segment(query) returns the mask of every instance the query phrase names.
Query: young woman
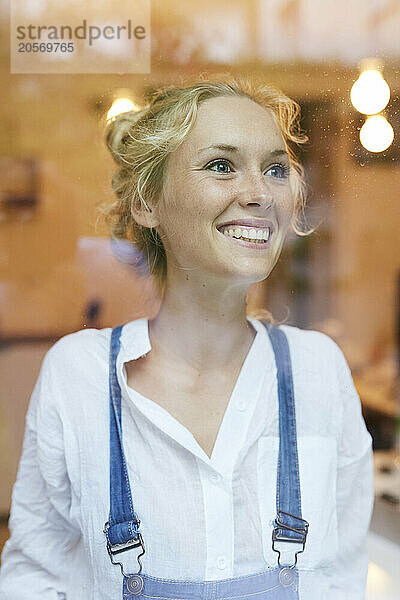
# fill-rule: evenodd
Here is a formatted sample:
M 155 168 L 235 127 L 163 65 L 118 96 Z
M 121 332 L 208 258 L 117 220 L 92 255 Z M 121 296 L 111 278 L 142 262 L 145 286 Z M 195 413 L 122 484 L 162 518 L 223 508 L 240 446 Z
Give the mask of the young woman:
M 131 239 L 145 254 L 163 298 L 156 318 L 140 318 L 114 328 L 80 330 L 61 338 L 46 354 L 29 406 L 23 450 L 13 494 L 10 521 L 11 536 L 3 550 L 0 583 L 0 600 L 99 600 L 145 598 L 196 600 L 249 599 L 356 600 L 364 599 L 368 562 L 366 540 L 373 503 L 372 446 L 346 360 L 336 343 L 324 334 L 246 316 L 246 295 L 250 284 L 266 279 L 276 264 L 289 228 L 301 234 L 298 216 L 304 205 L 304 179 L 291 145 L 304 141 L 298 122 L 299 105 L 271 86 L 236 80 L 207 81 L 159 90 L 141 111 L 122 114 L 108 125 L 107 143 L 119 166 L 112 183 L 117 198 L 107 211 L 113 237 Z

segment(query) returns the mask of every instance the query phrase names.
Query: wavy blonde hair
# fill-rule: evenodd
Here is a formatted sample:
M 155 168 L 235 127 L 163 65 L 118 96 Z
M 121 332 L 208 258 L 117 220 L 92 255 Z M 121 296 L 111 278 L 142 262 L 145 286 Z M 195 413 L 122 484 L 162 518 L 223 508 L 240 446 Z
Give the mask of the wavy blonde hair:
M 113 240 L 125 239 L 131 241 L 146 258 L 150 274 L 155 277 L 158 288 L 162 294 L 166 278 L 167 266 L 165 250 L 161 239 L 155 228 L 148 228 L 136 223 L 132 213 L 132 206 L 143 207 L 149 211 L 148 201 L 157 201 L 163 186 L 167 158 L 184 140 L 194 125 L 199 105 L 207 99 L 224 96 L 249 98 L 274 113 L 282 133 L 291 164 L 291 183 L 295 200 L 295 208 L 291 226 L 294 232 L 301 236 L 307 235 L 314 230 L 305 231 L 301 229 L 300 215 L 304 216 L 306 196 L 306 187 L 303 168 L 297 159 L 292 145 L 305 143 L 309 139 L 300 128 L 300 106 L 277 88 L 252 78 L 218 76 L 217 80 L 200 78 L 179 86 L 169 85 L 157 89 L 146 105 L 139 110 L 122 113 L 107 123 L 105 133 L 106 144 L 118 166 L 112 177 L 112 188 L 116 195 L 116 201 L 98 206 L 99 213 L 103 215 Z M 263 309 L 259 314 L 272 322 L 271 313 Z

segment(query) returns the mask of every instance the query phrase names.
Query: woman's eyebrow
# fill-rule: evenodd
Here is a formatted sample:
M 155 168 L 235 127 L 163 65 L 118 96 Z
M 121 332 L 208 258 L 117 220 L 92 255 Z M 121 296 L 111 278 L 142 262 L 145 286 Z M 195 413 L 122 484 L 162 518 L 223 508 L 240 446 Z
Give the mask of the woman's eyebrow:
M 228 152 L 236 152 L 240 151 L 238 147 L 226 144 L 214 144 L 207 147 L 201 148 L 197 151 L 202 152 L 211 149 L 216 149 Z M 284 148 L 278 148 L 268 152 L 269 155 L 274 156 L 285 156 L 283 155 L 289 156 Z

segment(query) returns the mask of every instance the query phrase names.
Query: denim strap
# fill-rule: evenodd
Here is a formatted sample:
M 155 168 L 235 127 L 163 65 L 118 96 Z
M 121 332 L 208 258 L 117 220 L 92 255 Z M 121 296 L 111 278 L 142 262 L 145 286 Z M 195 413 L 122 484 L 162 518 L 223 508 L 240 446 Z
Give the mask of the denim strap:
M 280 541 L 287 539 L 305 544 L 309 524 L 302 518 L 301 503 L 300 480 L 297 445 L 296 422 L 294 392 L 291 361 L 288 340 L 283 330 L 278 327 L 263 323 L 267 330 L 273 348 L 277 370 L 277 377 L 279 408 L 279 452 L 277 472 L 276 497 L 277 516 L 275 520 L 275 527 L 273 533 L 273 540 Z
M 110 406 L 110 509 L 107 534 L 108 543 L 112 546 L 129 542 L 137 539 L 140 522 L 136 517 L 134 510 L 130 485 L 122 441 L 121 400 L 121 391 L 117 377 L 117 359 L 120 347 L 120 338 L 123 325 L 112 329 L 109 359 L 109 384 Z

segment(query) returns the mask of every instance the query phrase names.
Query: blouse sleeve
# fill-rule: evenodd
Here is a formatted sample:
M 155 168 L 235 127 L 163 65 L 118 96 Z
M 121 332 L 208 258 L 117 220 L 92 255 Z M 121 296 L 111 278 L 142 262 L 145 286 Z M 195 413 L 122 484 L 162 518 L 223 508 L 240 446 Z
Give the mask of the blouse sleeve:
M 374 500 L 372 438 L 366 427 L 362 414 L 360 399 L 355 388 L 349 367 L 341 351 L 337 346 L 338 354 L 337 360 L 341 403 L 341 421 L 340 442 L 338 452 L 337 485 L 336 490 L 338 530 L 338 551 L 333 571 L 331 593 L 332 600 L 365 600 L 368 567 L 367 538 L 372 512 Z
M 51 359 L 52 349 L 50 349 L 43 360 L 37 381 L 31 396 L 26 416 L 23 446 L 16 479 L 13 487 L 9 522 L 10 536 L 3 549 L 0 576 L 0 600 L 46 600 L 60 600 L 65 598 L 66 587 L 64 575 L 67 573 L 68 555 L 78 539 L 79 532 L 71 524 L 69 517 L 71 493 L 63 446 L 63 425 L 56 407 L 55 399 L 57 395 L 54 372 Z

